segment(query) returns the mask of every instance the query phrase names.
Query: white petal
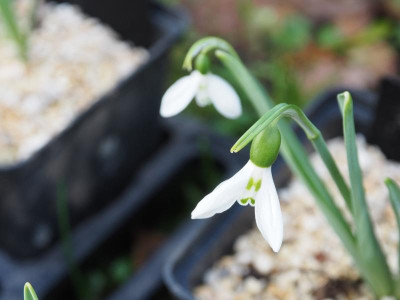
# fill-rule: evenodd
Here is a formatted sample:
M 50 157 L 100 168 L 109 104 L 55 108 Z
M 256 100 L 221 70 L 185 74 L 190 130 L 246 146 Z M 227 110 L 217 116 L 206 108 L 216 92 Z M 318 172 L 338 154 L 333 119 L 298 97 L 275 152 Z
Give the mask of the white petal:
M 270 245 L 274 252 L 278 252 L 281 246 L 283 238 L 283 228 L 281 210 L 277 192 L 273 181 L 270 167 L 265 169 L 261 187 L 257 196 L 255 207 L 255 213 L 256 223 L 261 233 Z
M 162 97 L 160 111 L 161 116 L 166 117 L 170 117 L 175 115 L 179 113 L 188 106 L 188 105 L 194 97 L 198 89 L 202 76 L 198 71 L 193 71 L 190 75 L 182 77 L 173 84 L 169 88 Z
M 223 182 L 219 185 L 209 194 L 200 201 L 195 208 L 192 213 L 192 219 L 196 219 L 207 218 L 212 216 L 217 213 L 220 213 L 230 208 L 234 203 L 240 196 L 243 189 L 245 189 L 247 183 L 253 167 L 253 164 L 249 161 L 242 169 L 229 179 Z
M 227 81 L 220 77 L 213 74 L 207 74 L 207 86 L 208 94 L 215 107 L 219 113 L 228 118 L 233 119 L 239 117 L 242 113 L 242 109 L 240 99 L 239 97 L 233 88 Z

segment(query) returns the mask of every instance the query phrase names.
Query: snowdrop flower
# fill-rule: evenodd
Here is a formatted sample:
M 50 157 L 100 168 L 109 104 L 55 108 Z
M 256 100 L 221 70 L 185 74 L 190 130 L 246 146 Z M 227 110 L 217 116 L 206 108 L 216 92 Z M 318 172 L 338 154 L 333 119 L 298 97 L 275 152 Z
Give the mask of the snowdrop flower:
M 178 114 L 185 109 L 194 97 L 197 103 L 201 108 L 212 103 L 218 112 L 227 118 L 233 119 L 239 117 L 242 112 L 241 102 L 239 97 L 231 85 L 227 81 L 220 77 L 209 72 L 209 63 L 207 58 L 204 56 L 198 59 L 201 62 L 196 64 L 196 70 L 192 71 L 190 75 L 185 76 L 174 83 L 166 92 L 162 98 L 160 112 L 161 116 L 166 117 L 171 117 Z
M 199 202 L 192 213 L 192 219 L 198 219 L 212 217 L 215 213 L 220 213 L 230 208 L 236 201 L 241 205 L 245 205 L 249 204 L 255 207 L 255 217 L 257 226 L 265 240 L 269 243 L 274 252 L 278 252 L 281 246 L 283 237 L 283 228 L 281 212 L 278 196 L 273 180 L 271 172 L 271 165 L 275 160 L 279 151 L 280 141 L 280 134 L 278 128 L 273 132 L 262 133 L 254 139 L 251 150 L 250 159 L 242 169 L 232 177 L 219 185 L 208 195 Z M 268 136 L 268 143 L 265 142 L 265 136 Z

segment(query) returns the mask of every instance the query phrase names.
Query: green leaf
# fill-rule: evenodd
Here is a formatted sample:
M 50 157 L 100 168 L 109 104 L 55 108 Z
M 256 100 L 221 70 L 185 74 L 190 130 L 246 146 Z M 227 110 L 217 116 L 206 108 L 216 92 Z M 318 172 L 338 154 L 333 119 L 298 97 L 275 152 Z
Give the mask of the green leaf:
M 359 256 L 364 270 L 362 274 L 378 297 L 380 297 L 393 294 L 393 281 L 391 273 L 387 264 L 385 256 L 376 238 L 371 220 L 369 215 L 368 208 L 365 198 L 364 190 L 362 182 L 362 175 L 358 160 L 355 128 L 353 116 L 353 104 L 351 96 L 348 91 L 338 95 L 338 100 L 343 118 L 343 129 L 346 148 L 351 187 L 351 193 L 357 250 Z
M 344 48 L 346 44 L 346 40 L 343 34 L 340 29 L 336 26 L 332 24 L 331 24 L 323 26 L 318 32 L 317 35 L 317 42 L 321 47 L 325 48 L 329 48 L 335 50 L 340 50 Z
M 400 241 L 400 189 L 397 183 L 393 180 L 389 178 L 385 179 L 385 183 L 389 191 L 389 196 L 393 210 L 394 211 L 397 223 L 399 236 L 399 241 Z M 398 292 L 398 296 L 400 296 L 400 242 L 399 242 L 398 249 L 398 264 L 399 268 L 398 281 L 397 287 L 398 289 L 397 294 Z
M 387 178 L 386 180 L 385 178 L 385 183 L 389 191 L 389 195 L 390 199 L 399 229 L 400 227 L 400 189 L 399 187 L 393 179 Z
M 311 25 L 309 20 L 303 16 L 294 14 L 287 17 L 282 27 L 276 32 L 272 36 L 277 48 L 283 51 L 299 51 L 305 48 L 309 42 L 311 38 Z
M 29 282 L 26 282 L 24 286 L 24 300 L 38 300 L 38 298 L 35 291 L 34 290 L 32 286 Z
M 13 40 L 18 48 L 21 57 L 25 60 L 27 59 L 27 36 L 22 31 L 18 25 L 16 15 L 14 9 L 12 0 L 0 0 L 0 13 L 1 19 L 6 29 L 8 34 Z
M 393 180 L 389 178 L 387 178 L 386 180 L 385 178 L 385 183 L 389 191 L 389 195 L 390 199 L 399 229 L 400 229 L 400 189 L 397 183 Z

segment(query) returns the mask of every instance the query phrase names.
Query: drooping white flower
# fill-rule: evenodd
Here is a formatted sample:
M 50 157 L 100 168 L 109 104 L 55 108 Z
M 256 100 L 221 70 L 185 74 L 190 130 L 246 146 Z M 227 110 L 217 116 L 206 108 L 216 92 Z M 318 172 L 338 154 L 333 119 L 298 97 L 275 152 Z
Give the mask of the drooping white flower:
M 248 205 L 255 206 L 255 215 L 256 223 L 262 235 L 274 251 L 278 252 L 281 246 L 283 237 L 283 228 L 281 211 L 278 197 L 271 173 L 271 167 L 263 168 L 257 166 L 250 161 L 237 173 L 234 176 L 218 185 L 214 190 L 200 201 L 192 213 L 192 219 L 198 219 L 210 217 L 217 213 L 220 213 L 230 208 L 236 201 L 242 205 Z
M 237 118 L 241 115 L 242 111 L 241 103 L 239 97 L 231 85 L 227 81 L 220 77 L 211 73 L 203 74 L 195 69 L 191 74 L 177 80 L 166 92 L 162 98 L 160 112 L 161 116 L 166 117 L 170 117 L 179 113 L 188 106 L 192 99 L 195 98 L 198 105 L 202 107 L 212 103 L 218 112 L 224 116 L 231 119 Z

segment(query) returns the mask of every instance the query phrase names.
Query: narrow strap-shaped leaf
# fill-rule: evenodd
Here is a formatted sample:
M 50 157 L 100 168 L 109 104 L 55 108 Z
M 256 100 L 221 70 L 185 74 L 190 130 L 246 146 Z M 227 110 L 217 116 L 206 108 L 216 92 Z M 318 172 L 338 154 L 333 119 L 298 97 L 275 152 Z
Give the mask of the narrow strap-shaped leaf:
M 13 0 L 0 0 L 0 12 L 1 18 L 9 36 L 13 39 L 17 46 L 21 56 L 23 59 L 27 59 L 27 38 L 18 25 L 16 16 L 14 11 L 13 4 Z
M 395 214 L 396 219 L 398 228 L 399 240 L 400 242 L 400 189 L 397 183 L 393 180 L 389 178 L 385 179 L 385 183 L 389 191 L 389 196 L 393 210 Z M 399 272 L 398 275 L 397 289 L 398 298 L 400 295 L 400 243 L 399 241 L 398 250 L 398 268 Z
M 34 290 L 32 286 L 28 281 L 24 286 L 24 300 L 38 300 L 38 298 L 35 291 Z
M 368 208 L 365 198 L 364 190 L 362 180 L 362 175 L 358 160 L 358 156 L 356 142 L 356 136 L 353 115 L 353 105 L 350 93 L 345 92 L 338 95 L 338 100 L 343 118 L 343 129 L 346 148 L 351 187 L 351 194 L 353 209 L 354 222 L 356 234 L 356 240 L 358 253 L 367 272 L 363 274 L 374 291 L 379 297 L 392 294 L 393 290 L 393 281 L 391 273 L 387 264 L 385 256 L 376 238 L 371 220 L 369 215 Z
M 399 229 L 400 229 L 400 189 L 396 182 L 390 178 L 386 178 L 388 179 L 385 179 L 385 183 L 389 191 L 389 196 L 393 209 Z

